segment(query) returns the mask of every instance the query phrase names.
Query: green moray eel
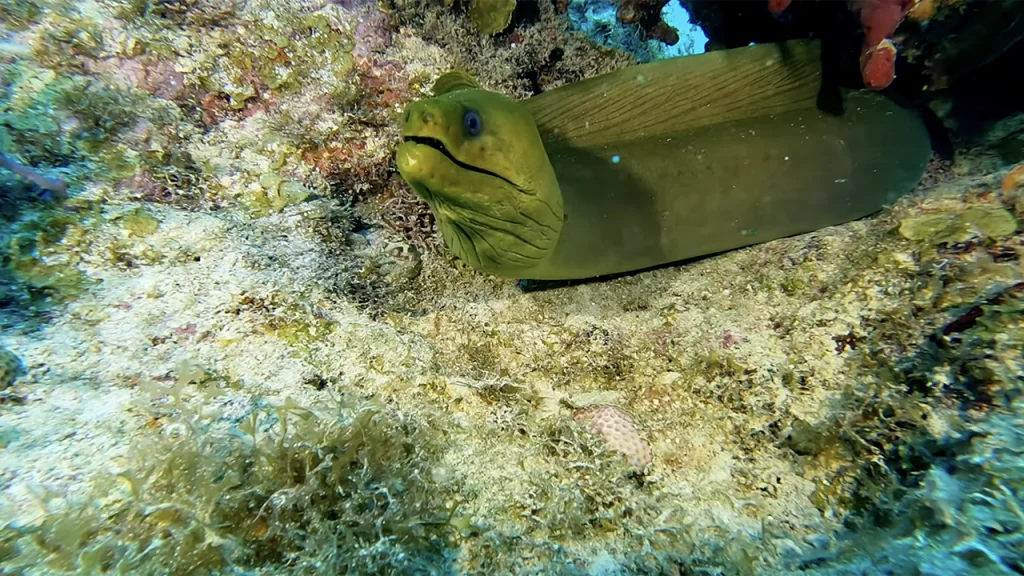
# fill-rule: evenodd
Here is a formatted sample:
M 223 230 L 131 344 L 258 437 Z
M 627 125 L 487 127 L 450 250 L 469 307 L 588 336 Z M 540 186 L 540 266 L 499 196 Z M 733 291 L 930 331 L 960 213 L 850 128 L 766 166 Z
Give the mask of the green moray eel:
M 464 73 L 448 73 L 435 83 L 434 97 L 413 102 L 405 112 L 396 163 L 404 179 L 431 207 L 446 245 L 456 256 L 484 273 L 530 280 L 575 280 L 635 271 L 815 230 L 867 216 L 911 190 L 919 181 L 930 157 L 930 140 L 920 117 L 873 92 L 847 92 L 842 116 L 819 112 L 815 103 L 821 76 L 818 42 L 802 40 L 733 49 L 639 65 L 564 86 L 518 102 L 480 87 Z

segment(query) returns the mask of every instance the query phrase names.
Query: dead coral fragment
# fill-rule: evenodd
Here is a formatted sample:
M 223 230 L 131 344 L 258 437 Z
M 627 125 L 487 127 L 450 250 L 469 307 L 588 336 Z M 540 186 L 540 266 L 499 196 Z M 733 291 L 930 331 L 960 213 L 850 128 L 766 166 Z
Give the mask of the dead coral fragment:
M 615 406 L 607 405 L 596 405 L 585 408 L 574 413 L 573 417 L 578 423 L 587 425 L 590 430 L 601 436 L 607 446 L 623 454 L 632 465 L 642 470 L 652 462 L 653 456 L 650 447 L 640 436 L 630 414 Z
M 285 179 L 274 173 L 265 173 L 259 177 L 260 188 L 249 196 L 249 203 L 257 214 L 261 216 L 271 212 L 279 212 L 289 205 L 301 203 L 313 193 L 299 182 Z
M 121 218 L 120 224 L 125 233 L 138 237 L 145 237 L 154 233 L 159 227 L 160 221 L 148 211 L 142 208 L 136 208 Z
M 67 211 L 47 210 L 33 214 L 17 223 L 7 245 L 0 252 L 4 267 L 21 286 L 33 303 L 42 305 L 75 298 L 85 292 L 95 281 L 80 269 L 81 252 L 89 246 L 88 232 L 94 224 L 94 207 L 82 201 L 69 206 L 75 212 Z

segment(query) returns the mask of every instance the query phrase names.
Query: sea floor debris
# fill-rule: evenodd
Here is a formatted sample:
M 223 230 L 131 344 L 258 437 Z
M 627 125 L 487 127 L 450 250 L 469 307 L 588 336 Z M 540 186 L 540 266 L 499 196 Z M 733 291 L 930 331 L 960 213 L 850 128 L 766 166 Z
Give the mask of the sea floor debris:
M 1020 568 L 1020 397 L 1024 332 L 1020 287 L 1024 193 L 1018 173 L 989 144 L 962 150 L 954 170 L 936 170 L 915 194 L 875 217 L 686 264 L 603 282 L 532 292 L 474 273 L 438 249 L 428 215 L 387 169 L 392 113 L 481 40 L 460 35 L 425 41 L 416 27 L 395 28 L 368 3 L 153 3 L 145 10 L 111 1 L 86 5 L 3 3 L 7 22 L 26 47 L 46 38 L 67 51 L 50 59 L 17 57 L 3 105 L 35 140 L 15 143 L 25 159 L 67 168 L 72 184 L 67 202 L 34 204 L 2 215 L 1 343 L 17 377 L 0 395 L 0 570 L 14 574 L 300 574 L 314 571 L 419 574 L 847 574 L 869 567 L 904 573 L 927 564 L 935 574 L 997 573 Z M 518 48 L 500 48 L 501 34 L 487 40 L 491 52 L 523 50 L 482 79 L 527 94 L 531 83 L 514 69 L 541 63 L 560 81 L 629 59 L 586 50 L 578 37 L 568 62 L 548 62 L 558 29 L 551 9 Z M 572 416 L 588 406 L 614 406 L 629 413 L 652 462 L 643 473 Z M 227 43 L 219 21 L 243 26 L 264 19 L 243 42 Z M 464 16 L 438 12 L 430 22 L 436 36 Z M 333 48 L 332 65 L 349 67 L 318 73 L 315 56 Z M 103 122 L 98 113 L 121 107 L 132 121 Z M 365 26 L 350 29 L 345 10 L 362 11 Z M 292 82 L 300 73 L 319 79 L 315 86 Z M 117 70 L 93 68 L 114 58 Z

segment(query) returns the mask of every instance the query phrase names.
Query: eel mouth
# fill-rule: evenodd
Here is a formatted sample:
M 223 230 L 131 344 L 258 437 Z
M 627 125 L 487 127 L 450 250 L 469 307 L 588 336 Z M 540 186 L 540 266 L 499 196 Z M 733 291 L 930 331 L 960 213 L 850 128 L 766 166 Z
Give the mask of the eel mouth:
M 507 183 L 518 191 L 526 193 L 521 187 L 502 175 L 463 162 L 454 157 L 446 147 L 443 142 L 435 138 L 420 136 L 404 136 L 403 142 L 410 142 L 430 147 L 440 152 L 454 164 L 462 169 L 478 173 L 497 178 Z

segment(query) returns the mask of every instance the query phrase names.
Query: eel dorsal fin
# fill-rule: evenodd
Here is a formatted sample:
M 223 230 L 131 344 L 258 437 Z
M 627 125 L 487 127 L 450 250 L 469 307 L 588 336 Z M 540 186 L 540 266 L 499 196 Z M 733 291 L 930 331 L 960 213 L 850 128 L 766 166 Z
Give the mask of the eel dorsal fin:
M 478 82 L 471 76 L 467 73 L 462 71 L 451 71 L 440 76 L 435 82 L 432 89 L 434 97 L 459 90 L 470 89 L 477 89 L 481 88 Z
M 767 44 L 670 59 L 630 67 L 553 89 L 523 101 L 532 114 L 545 141 L 558 141 L 577 147 L 590 147 L 668 135 L 697 127 L 785 112 L 803 108 L 813 111 L 821 81 L 820 42 L 816 40 L 795 40 L 776 44 Z

